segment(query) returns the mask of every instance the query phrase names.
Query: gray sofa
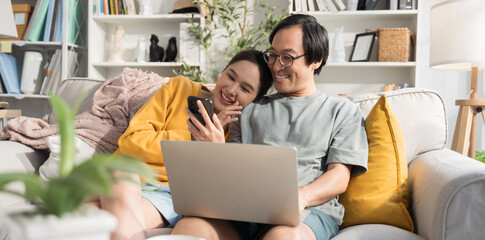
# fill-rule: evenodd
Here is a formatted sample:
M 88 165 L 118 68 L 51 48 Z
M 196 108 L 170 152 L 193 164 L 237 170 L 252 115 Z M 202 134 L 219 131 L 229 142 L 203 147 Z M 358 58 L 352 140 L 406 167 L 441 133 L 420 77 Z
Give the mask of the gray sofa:
M 410 204 L 409 208 L 415 225 L 415 234 L 392 226 L 380 224 L 367 224 L 354 226 L 343 229 L 334 239 L 433 239 L 439 240 L 450 239 L 485 239 L 485 231 L 482 227 L 485 221 L 485 164 L 479 162 L 445 148 L 447 136 L 447 125 L 445 108 L 441 97 L 433 91 L 410 88 L 386 93 L 388 102 L 401 124 L 404 134 L 406 145 L 409 170 Z M 2 156 L 0 160 L 0 172 L 17 171 L 30 172 L 37 171 L 39 167 L 47 157 L 46 153 L 38 151 L 19 143 L 7 141 L 0 141 L 0 150 Z M 70 79 L 63 82 L 57 94 L 72 103 L 81 89 L 86 89 L 92 94 L 102 82 L 86 79 Z M 348 97 L 358 105 L 366 116 L 382 94 L 378 93 L 358 96 Z M 0 193 L 0 210 L 10 209 L 23 204 L 23 200 Z M 87 110 L 91 104 L 89 97 L 82 105 L 82 110 Z M 151 236 L 167 232 L 159 229 L 147 233 Z M 0 235 L 1 240 L 8 234 L 3 231 Z

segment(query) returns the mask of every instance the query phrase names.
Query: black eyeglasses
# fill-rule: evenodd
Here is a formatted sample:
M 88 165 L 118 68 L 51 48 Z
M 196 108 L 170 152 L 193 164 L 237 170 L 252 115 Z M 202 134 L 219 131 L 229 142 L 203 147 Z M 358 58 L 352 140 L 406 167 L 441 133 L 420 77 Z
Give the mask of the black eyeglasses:
M 294 57 L 286 53 L 281 54 L 279 55 L 275 54 L 269 50 L 268 50 L 263 53 L 263 57 L 266 63 L 270 64 L 271 65 L 275 63 L 277 58 L 279 57 L 279 61 L 281 65 L 288 68 L 292 66 L 294 60 L 299 58 L 305 55 L 305 54 L 300 55 L 296 57 Z

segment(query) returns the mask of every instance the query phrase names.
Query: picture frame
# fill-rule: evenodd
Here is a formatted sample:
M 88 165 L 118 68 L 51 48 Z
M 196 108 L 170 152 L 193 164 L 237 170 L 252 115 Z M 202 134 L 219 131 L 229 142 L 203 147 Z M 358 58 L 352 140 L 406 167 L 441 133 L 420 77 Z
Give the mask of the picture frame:
M 372 50 L 376 36 L 376 32 L 368 32 L 364 33 L 356 34 L 351 54 L 349 60 L 349 62 L 367 62 L 369 61 Z

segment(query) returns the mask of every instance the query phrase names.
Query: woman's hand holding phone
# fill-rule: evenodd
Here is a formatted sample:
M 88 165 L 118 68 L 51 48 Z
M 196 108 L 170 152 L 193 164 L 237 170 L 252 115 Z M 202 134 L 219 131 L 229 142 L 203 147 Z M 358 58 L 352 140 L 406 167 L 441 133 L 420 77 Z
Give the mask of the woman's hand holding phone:
M 225 143 L 225 138 L 223 126 L 216 114 L 212 115 L 212 122 L 204 106 L 200 100 L 197 100 L 197 105 L 202 116 L 206 124 L 205 126 L 199 121 L 198 121 L 196 116 L 187 108 L 185 110 L 189 116 L 189 119 L 187 120 L 188 130 L 197 141 L 203 141 L 218 142 Z

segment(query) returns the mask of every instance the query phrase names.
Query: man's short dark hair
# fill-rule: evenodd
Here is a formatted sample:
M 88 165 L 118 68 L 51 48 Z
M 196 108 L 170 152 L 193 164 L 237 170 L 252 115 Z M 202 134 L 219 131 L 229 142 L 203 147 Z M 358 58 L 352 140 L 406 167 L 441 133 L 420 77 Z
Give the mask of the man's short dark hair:
M 302 14 L 295 14 L 287 17 L 277 24 L 277 25 L 273 30 L 269 38 L 269 42 L 272 43 L 274 37 L 279 30 L 291 27 L 299 24 L 302 28 L 303 34 L 303 47 L 306 55 L 305 56 L 306 64 L 309 65 L 312 63 L 322 60 L 322 64 L 314 71 L 314 75 L 318 75 L 321 71 L 322 67 L 325 65 L 328 58 L 329 52 L 329 46 L 328 35 L 327 31 L 313 16 Z

